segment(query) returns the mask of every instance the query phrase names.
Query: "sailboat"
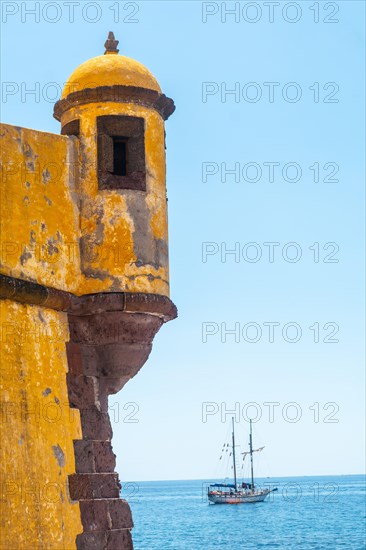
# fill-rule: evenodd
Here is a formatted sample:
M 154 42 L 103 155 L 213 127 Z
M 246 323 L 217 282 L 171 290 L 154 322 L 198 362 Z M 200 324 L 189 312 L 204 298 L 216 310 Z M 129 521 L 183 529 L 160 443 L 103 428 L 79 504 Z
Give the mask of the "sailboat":
M 264 447 L 253 449 L 252 430 L 252 420 L 250 420 L 249 451 L 242 453 L 244 460 L 247 455 L 250 455 L 251 471 L 251 483 L 242 483 L 238 484 L 236 467 L 235 442 L 234 418 L 232 418 L 232 452 L 233 462 L 234 484 L 220 483 L 214 483 L 209 485 L 208 490 L 208 497 L 209 503 L 216 504 L 230 504 L 253 503 L 264 501 L 271 492 L 277 491 L 277 488 L 267 489 L 263 489 L 257 488 L 254 482 L 253 453 L 262 451 Z

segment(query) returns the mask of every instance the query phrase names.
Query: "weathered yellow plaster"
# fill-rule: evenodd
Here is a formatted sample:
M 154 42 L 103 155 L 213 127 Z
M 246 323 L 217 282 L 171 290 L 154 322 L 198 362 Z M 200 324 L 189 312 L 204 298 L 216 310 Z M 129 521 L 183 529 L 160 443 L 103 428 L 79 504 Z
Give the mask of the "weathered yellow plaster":
M 81 203 L 81 217 L 80 222 L 81 234 L 88 244 L 89 251 L 95 248 L 102 251 L 102 263 L 97 257 L 91 259 L 82 254 L 82 269 L 89 274 L 89 280 L 83 280 L 82 293 L 92 292 L 95 279 L 106 277 L 103 283 L 103 289 L 126 290 L 133 292 L 145 292 L 169 295 L 168 276 L 168 256 L 161 266 L 153 265 L 154 260 L 143 265 L 136 265 L 136 256 L 134 252 L 134 233 L 136 229 L 126 201 L 138 195 L 140 200 L 145 202 L 148 214 L 149 231 L 151 239 L 162 239 L 167 249 L 167 222 L 164 133 L 164 123 L 158 113 L 151 109 L 139 105 L 114 102 L 102 102 L 89 104 L 69 109 L 62 118 L 62 125 L 74 119 L 80 119 L 80 161 L 84 168 L 79 179 Z M 147 190 L 144 194 L 132 190 L 98 191 L 97 161 L 96 118 L 104 115 L 126 115 L 142 117 L 145 121 L 145 146 L 147 177 Z M 118 255 L 107 253 L 112 250 L 118 250 Z
M 72 440 L 81 438 L 79 411 L 69 407 L 66 380 L 67 364 L 65 343 L 68 339 L 67 316 L 47 309 L 19 304 L 3 300 L 0 304 L 1 334 L 1 363 L 0 380 L 1 402 L 1 492 L 0 496 L 1 512 L 1 532 L 0 549 L 5 550 L 55 549 L 74 549 L 76 535 L 82 531 L 78 504 L 71 501 L 68 494 L 67 479 L 69 474 L 75 472 L 74 454 Z
M 1 220 L 0 231 L 1 237 L 0 260 L 2 274 L 30 280 L 61 289 L 76 292 L 80 275 L 79 230 L 77 199 L 75 193 L 75 179 L 73 175 L 77 160 L 75 139 L 2 124 L 0 128 L 1 142 L 1 177 L 0 186 Z

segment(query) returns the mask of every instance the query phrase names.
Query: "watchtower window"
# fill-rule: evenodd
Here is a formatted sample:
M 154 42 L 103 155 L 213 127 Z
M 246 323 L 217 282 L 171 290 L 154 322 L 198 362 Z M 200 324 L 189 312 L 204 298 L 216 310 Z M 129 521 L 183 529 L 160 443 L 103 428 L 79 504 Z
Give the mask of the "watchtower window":
M 145 131 L 145 123 L 143 118 L 137 117 L 118 115 L 111 115 L 97 117 L 97 134 L 98 138 L 97 143 L 98 150 L 97 154 L 98 166 L 98 185 L 100 190 L 111 189 L 128 189 L 133 190 L 146 191 L 145 141 L 144 137 Z
M 113 174 L 117 176 L 127 176 L 127 139 L 125 138 L 117 137 L 113 136 Z

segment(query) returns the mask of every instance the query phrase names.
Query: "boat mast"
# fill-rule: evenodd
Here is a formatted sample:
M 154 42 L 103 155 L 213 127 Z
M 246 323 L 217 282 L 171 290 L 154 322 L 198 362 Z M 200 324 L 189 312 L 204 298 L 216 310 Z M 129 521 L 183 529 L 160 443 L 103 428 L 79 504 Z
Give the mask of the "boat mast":
M 249 444 L 250 448 L 251 466 L 251 485 L 253 491 L 254 489 L 254 484 L 253 465 L 253 455 L 252 436 L 252 421 L 250 418 L 250 431 Z
M 234 417 L 232 417 L 232 449 L 233 459 L 234 479 L 235 491 L 237 491 L 237 480 L 236 467 L 235 448 L 235 443 L 234 424 Z

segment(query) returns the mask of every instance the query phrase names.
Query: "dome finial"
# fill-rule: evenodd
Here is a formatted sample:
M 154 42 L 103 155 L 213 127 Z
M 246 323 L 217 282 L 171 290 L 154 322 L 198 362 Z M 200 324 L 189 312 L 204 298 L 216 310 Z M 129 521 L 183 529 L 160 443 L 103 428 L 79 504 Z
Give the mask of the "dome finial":
M 118 54 L 119 50 L 117 48 L 119 41 L 115 39 L 114 33 L 111 30 L 108 35 L 108 37 L 104 45 L 106 49 L 104 54 Z

